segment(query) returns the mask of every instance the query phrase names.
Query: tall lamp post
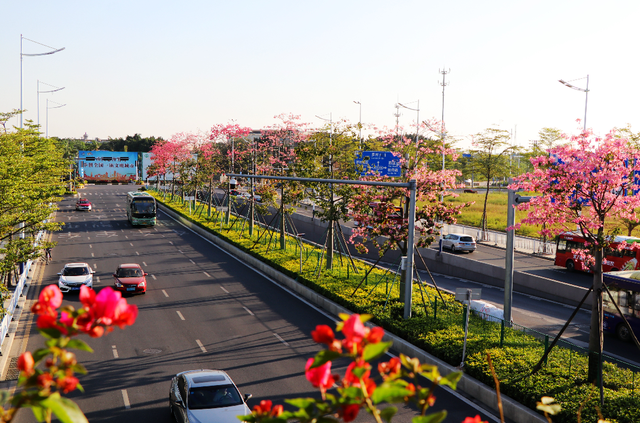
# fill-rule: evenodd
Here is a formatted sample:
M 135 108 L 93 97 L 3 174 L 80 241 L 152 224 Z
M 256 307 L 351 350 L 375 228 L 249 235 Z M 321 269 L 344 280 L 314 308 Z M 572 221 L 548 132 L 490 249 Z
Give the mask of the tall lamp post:
M 66 106 L 66 104 L 61 104 L 56 102 L 50 101 L 58 106 L 49 107 L 49 99 L 47 99 L 47 104 L 46 102 L 47 107 L 46 118 L 46 132 L 45 137 L 48 138 L 48 110 L 51 109 L 60 108 Z
M 52 93 L 63 90 L 66 87 L 63 87 L 59 88 L 54 86 L 38 80 L 37 83 L 37 121 L 39 128 L 40 126 L 40 121 L 39 117 L 40 117 L 39 113 L 40 109 L 39 102 L 39 97 L 40 93 Z M 50 87 L 55 88 L 52 90 L 48 90 L 40 91 L 40 83 L 41 83 Z
M 20 46 L 20 103 L 20 128 L 23 129 L 23 65 L 23 56 L 31 57 L 49 55 L 54 54 L 65 49 L 65 47 L 58 49 L 40 43 L 26 38 L 21 35 Z M 23 53 L 23 40 L 27 40 L 45 47 L 52 49 L 52 50 L 47 52 L 41 53 L 29 54 Z
M 327 231 L 327 240 L 326 244 L 327 248 L 326 261 L 326 269 L 332 269 L 333 256 L 334 246 L 334 222 L 331 218 Z M 328 119 L 322 117 L 317 115 L 315 117 L 322 120 L 329 122 L 330 128 L 330 140 L 330 149 L 332 146 L 332 133 L 333 129 L 332 122 L 332 113 L 329 113 L 330 118 Z M 332 210 L 333 210 L 334 194 L 333 187 L 333 183 L 329 183 L 329 188 L 330 192 L 329 192 Z M 333 179 L 333 158 L 331 153 L 329 156 L 329 162 L 330 178 Z
M 587 119 L 587 110 L 589 86 L 589 75 L 586 76 L 586 88 L 582 89 L 584 88 L 577 87 L 569 83 L 578 80 L 585 79 L 585 77 L 570 81 L 565 81 L 561 79 L 560 78 L 559 82 L 566 86 L 575 90 L 585 92 L 585 107 L 584 122 L 583 131 L 586 131 Z

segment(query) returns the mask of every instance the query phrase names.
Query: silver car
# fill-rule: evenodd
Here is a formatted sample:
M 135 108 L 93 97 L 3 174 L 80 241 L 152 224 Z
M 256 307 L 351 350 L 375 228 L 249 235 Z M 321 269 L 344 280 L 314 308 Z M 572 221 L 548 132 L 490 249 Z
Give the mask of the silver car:
M 58 285 L 59 289 L 64 293 L 72 291 L 80 291 L 81 286 L 85 285 L 91 289 L 93 286 L 93 276 L 94 272 L 87 263 L 67 263 L 58 275 L 59 276 Z
M 474 238 L 470 235 L 454 233 L 443 236 L 442 241 L 442 245 L 443 249 L 449 249 L 453 252 L 463 251 L 472 252 L 476 250 L 476 243 Z
M 243 397 L 227 373 L 220 370 L 199 369 L 179 373 L 172 379 L 169 397 L 170 413 L 178 423 L 201 423 L 206 422 L 227 423 L 239 423 L 237 416 L 250 415 L 251 411 L 245 402 L 252 396 L 248 393 Z

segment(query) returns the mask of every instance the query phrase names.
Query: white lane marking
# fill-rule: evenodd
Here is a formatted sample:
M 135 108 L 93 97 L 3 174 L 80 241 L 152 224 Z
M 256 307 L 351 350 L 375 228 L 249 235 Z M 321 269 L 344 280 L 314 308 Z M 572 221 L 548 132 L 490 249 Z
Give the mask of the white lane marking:
M 130 246 L 134 246 L 133 245 L 130 241 Z
M 136 251 L 136 255 L 138 255 L 139 257 L 139 252 Z
M 246 307 L 243 306 L 243 309 L 248 313 L 253 316 L 255 314 L 252 312 Z
M 95 257 L 93 252 L 92 254 L 91 252 L 91 256 L 94 257 Z
M 154 276 L 153 274 L 151 275 L 154 280 L 156 280 L 155 274 Z
M 190 258 L 190 262 L 195 265 L 196 263 L 191 259 Z
M 183 315 L 182 315 L 180 311 L 176 311 L 181 320 L 183 320 L 184 322 L 185 319 Z
M 144 262 L 142 262 L 145 267 L 147 266 L 146 262 L 142 261 Z
M 162 290 L 162 291 L 165 296 L 165 297 L 169 297 L 168 293 L 164 290 Z
M 173 245 L 173 242 L 171 241 L 168 242 L 172 245 Z
M 97 269 L 97 263 L 94 263 L 94 269 L 98 270 Z
M 112 350 L 114 358 L 119 358 L 119 356 L 115 345 L 112 345 Z
M 88 237 L 86 238 L 89 240 L 92 238 Z
M 130 409 L 130 404 L 128 394 L 126 389 L 122 389 L 124 390 L 121 390 L 122 395 L 125 408 L 126 409 Z
M 97 279 L 97 283 L 100 284 L 100 277 L 98 276 L 95 278 Z
M 224 292 L 228 294 L 230 292 L 223 287 L 224 286 L 220 286 L 220 287 Z
M 92 248 L 92 246 L 93 245 L 89 244 L 89 247 Z
M 179 251 L 179 253 L 183 254 L 185 253 L 181 250 L 177 250 Z
M 211 277 L 210 274 L 206 273 L 208 272 L 203 272 L 207 277 Z
M 198 339 L 196 339 L 196 342 L 202 351 L 203 353 L 207 353 L 207 351 L 205 347 L 203 346 L 202 342 Z
M 281 336 L 276 333 L 273 333 L 274 336 L 281 342 L 287 346 L 289 346 L 289 345 Z
M 126 239 L 128 239 L 128 236 L 125 236 Z

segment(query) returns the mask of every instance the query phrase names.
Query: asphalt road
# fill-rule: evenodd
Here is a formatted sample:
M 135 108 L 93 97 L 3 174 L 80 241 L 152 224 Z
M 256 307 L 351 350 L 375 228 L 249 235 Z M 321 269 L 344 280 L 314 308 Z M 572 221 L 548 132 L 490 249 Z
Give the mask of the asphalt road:
M 57 282 L 57 274 L 66 262 L 88 262 L 95 271 L 95 289 L 111 285 L 113 272 L 119 263 L 138 262 L 149 273 L 147 294 L 127 298 L 129 302 L 139 306 L 139 315 L 135 325 L 124 330 L 116 329 L 105 337 L 87 340 L 95 353 L 77 353 L 80 362 L 87 367 L 89 374 L 79 378 L 86 392 L 71 395 L 92 422 L 158 422 L 169 421 L 168 394 L 170 378 L 179 371 L 201 368 L 225 369 L 244 393 L 251 393 L 250 408 L 264 398 L 281 404 L 285 398 L 315 395 L 317 391 L 305 380 L 303 371 L 306 360 L 320 350 L 309 335 L 318 323 L 334 326 L 335 319 L 294 296 L 258 273 L 162 214 L 155 228 L 134 228 L 127 222 L 125 210 L 127 186 L 88 186 L 80 192 L 93 202 L 94 212 L 75 212 L 73 199 L 62 200 L 57 219 L 66 223 L 64 230 L 52 236 L 58 245 L 53 251 L 53 263 L 45 268 L 42 283 L 31 290 L 29 298 L 35 297 L 42 286 Z M 460 395 L 438 388 L 436 392 L 437 402 L 433 410 L 448 409 L 448 422 L 462 422 L 465 417 L 480 414 L 484 420 L 500 421 Z M 30 352 L 43 345 L 43 340 L 32 326 L 26 347 Z M 408 423 L 415 412 L 405 407 L 394 420 Z M 35 422 L 30 410 L 20 410 L 16 422 Z M 65 303 L 80 307 L 77 294 L 65 294 Z M 367 415 L 363 413 L 357 421 L 368 421 Z

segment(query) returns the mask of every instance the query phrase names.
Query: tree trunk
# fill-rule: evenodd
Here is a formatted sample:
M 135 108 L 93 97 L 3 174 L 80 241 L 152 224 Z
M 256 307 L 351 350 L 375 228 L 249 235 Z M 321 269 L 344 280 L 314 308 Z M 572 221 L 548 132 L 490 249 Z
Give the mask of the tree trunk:
M 281 193 L 280 216 L 280 248 L 284 251 L 286 248 L 285 227 L 286 219 L 285 221 L 284 198 L 284 182 L 281 188 Z
M 595 266 L 593 274 L 593 296 L 591 320 L 590 325 L 589 348 L 588 371 L 587 381 L 593 384 L 599 384 L 601 377 L 601 359 L 603 348 L 603 282 L 602 271 L 603 251 L 601 246 L 594 251 L 595 261 Z

